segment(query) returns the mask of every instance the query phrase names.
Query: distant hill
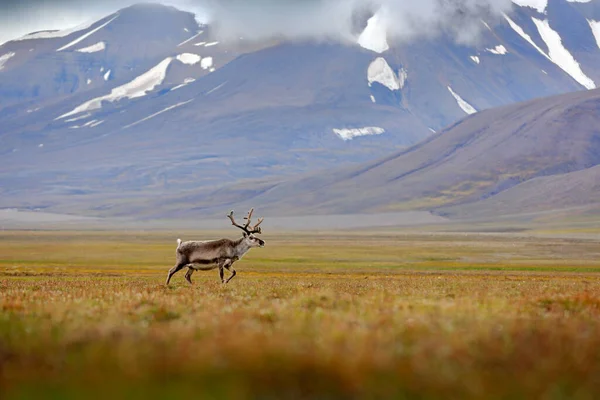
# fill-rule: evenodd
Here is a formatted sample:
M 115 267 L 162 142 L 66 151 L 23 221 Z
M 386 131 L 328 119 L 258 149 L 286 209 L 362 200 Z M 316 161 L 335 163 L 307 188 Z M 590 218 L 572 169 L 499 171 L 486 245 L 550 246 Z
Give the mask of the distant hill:
M 528 213 L 537 213 L 546 211 L 567 210 L 572 208 L 593 207 L 600 209 L 600 164 L 596 166 L 573 172 L 535 178 L 526 181 L 486 199 L 462 205 L 448 207 L 437 210 L 437 214 L 445 215 L 457 218 L 475 218 L 488 217 L 496 215 L 506 215 Z
M 187 193 L 182 202 L 169 205 L 172 210 L 187 209 L 193 204 L 196 209 L 209 213 L 224 208 L 244 208 L 255 204 L 272 214 L 317 214 L 397 211 L 408 210 L 430 210 L 445 216 L 456 217 L 513 214 L 588 205 L 600 202 L 600 89 L 550 97 L 481 112 L 471 116 L 409 149 L 357 167 L 346 167 L 287 180 L 254 182 L 223 188 L 208 195 L 196 192 L 196 196 Z

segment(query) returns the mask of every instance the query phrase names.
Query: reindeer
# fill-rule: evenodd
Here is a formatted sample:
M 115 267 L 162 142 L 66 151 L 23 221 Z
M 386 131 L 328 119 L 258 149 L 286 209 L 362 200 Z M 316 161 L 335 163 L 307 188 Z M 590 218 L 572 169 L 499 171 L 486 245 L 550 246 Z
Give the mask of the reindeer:
M 248 229 L 254 209 L 252 207 L 245 218 L 246 222 L 245 225 L 238 225 L 235 221 L 233 215 L 233 209 L 227 216 L 233 225 L 243 230 L 243 237 L 237 240 L 223 239 L 208 241 L 189 241 L 183 242 L 177 238 L 176 261 L 175 266 L 169 270 L 166 285 L 168 285 L 172 276 L 184 267 L 188 266 L 188 270 L 184 278 L 192 285 L 191 277 L 194 271 L 199 270 L 208 271 L 218 267 L 221 281 L 226 284 L 236 275 L 236 271 L 232 267 L 233 263 L 242 258 L 252 247 L 264 247 L 265 242 L 261 239 L 255 236 L 255 234 L 261 234 L 263 230 L 258 226 L 263 222 L 263 218 L 259 218 L 258 222 L 250 229 Z M 226 281 L 224 278 L 224 268 L 231 272 L 231 276 Z

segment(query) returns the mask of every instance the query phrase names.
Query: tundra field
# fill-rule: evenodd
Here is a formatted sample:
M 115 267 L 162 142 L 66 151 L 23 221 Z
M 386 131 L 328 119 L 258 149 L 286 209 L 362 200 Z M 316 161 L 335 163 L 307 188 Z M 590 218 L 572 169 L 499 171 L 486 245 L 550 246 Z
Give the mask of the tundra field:
M 184 281 L 185 269 L 176 274 L 167 288 L 163 283 L 175 260 L 176 237 L 184 240 L 239 236 L 230 230 L 226 232 L 0 232 L 0 395 L 1 399 L 147 398 L 188 397 L 218 399 L 486 398 L 549 399 L 590 399 L 600 397 L 600 243 L 597 238 L 557 238 L 518 234 L 370 232 L 305 234 L 262 234 L 266 247 L 252 250 L 233 266 L 239 273 L 228 285 L 220 284 L 217 270 L 195 273 L 193 287 Z

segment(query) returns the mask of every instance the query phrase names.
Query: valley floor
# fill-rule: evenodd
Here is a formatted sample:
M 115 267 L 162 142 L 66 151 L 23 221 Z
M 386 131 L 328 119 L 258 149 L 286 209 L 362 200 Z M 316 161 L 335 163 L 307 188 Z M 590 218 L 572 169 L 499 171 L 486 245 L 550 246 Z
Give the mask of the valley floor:
M 235 265 L 238 275 L 226 286 L 219 284 L 217 271 L 195 272 L 191 288 L 180 271 L 165 288 L 166 271 L 174 264 L 175 239 L 233 237 L 232 232 L 186 233 L 135 231 L 126 232 L 6 231 L 0 233 L 0 396 L 4 398 L 160 398 L 182 396 L 217 399 L 222 398 L 488 398 L 598 398 L 600 392 L 600 243 L 597 239 L 547 237 L 516 233 L 511 234 L 387 232 L 264 234 L 265 248 L 255 249 Z

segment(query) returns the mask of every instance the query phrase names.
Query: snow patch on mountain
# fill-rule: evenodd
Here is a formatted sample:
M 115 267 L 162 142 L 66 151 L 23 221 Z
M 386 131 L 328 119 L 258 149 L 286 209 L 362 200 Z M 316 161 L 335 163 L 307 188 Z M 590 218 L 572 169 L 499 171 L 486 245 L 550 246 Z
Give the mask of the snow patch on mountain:
M 81 127 L 87 127 L 91 126 L 99 121 L 94 119 L 92 120 L 91 120 L 82 125 Z
M 538 46 L 535 43 L 529 35 L 517 24 L 505 14 L 504 13 L 504 18 L 506 19 L 509 24 L 509 25 L 515 32 L 529 43 L 540 53 L 545 57 L 549 59 L 548 55 Z
M 102 41 L 87 47 L 76 50 L 76 51 L 81 52 L 88 53 L 92 53 L 104 50 L 106 47 L 105 42 Z
M 357 43 L 364 48 L 378 53 L 382 53 L 390 48 L 389 47 L 387 40 L 386 26 L 383 20 L 382 11 L 380 10 L 368 20 L 367 25 L 359 37 Z
M 199 42 L 194 44 L 194 46 L 203 46 L 208 42 L 202 41 L 204 42 Z
M 72 122 L 80 120 L 85 119 L 91 116 L 91 114 L 89 113 L 83 114 L 85 115 L 80 116 L 65 120 L 65 122 Z
M 213 65 L 213 58 L 211 57 L 206 57 L 201 60 L 201 68 L 206 69 L 204 70 L 211 68 Z
M 185 53 L 177 55 L 177 60 L 185 64 L 189 65 L 193 65 L 199 62 L 200 62 L 201 58 L 200 56 L 195 54 L 189 53 Z
M 600 22 L 598 21 L 591 20 L 587 19 L 588 23 L 591 29 L 597 44 L 600 49 Z
M 478 56 L 470 56 L 471 60 L 477 64 L 480 64 L 480 60 Z
M 108 21 L 103 24 L 84 34 L 83 35 L 64 46 L 56 50 L 58 51 L 62 51 L 71 47 L 84 40 L 88 37 L 92 35 L 106 26 L 119 17 L 119 14 L 116 14 L 115 16 Z
M 197 37 L 204 32 L 202 31 L 199 32 L 186 40 L 180 43 L 179 43 L 177 47 L 179 47 L 189 42 Z
M 226 81 L 222 83 L 205 93 L 205 96 L 210 94 L 216 91 L 224 86 L 229 82 L 227 81 Z
M 217 41 L 212 42 L 208 43 L 207 43 L 203 46 L 206 47 L 211 47 L 216 45 L 220 42 Z
M 353 138 L 361 136 L 374 135 L 378 135 L 386 132 L 384 129 L 379 127 L 361 127 L 363 128 L 341 129 L 333 129 L 333 132 L 344 141 L 352 140 Z
M 513 21 L 505 14 L 504 16 L 513 30 L 532 45 L 540 53 L 549 60 L 555 64 L 583 86 L 588 89 L 592 89 L 596 87 L 595 82 L 582 71 L 580 65 L 562 43 L 560 35 L 550 27 L 548 20 L 541 21 L 533 17 L 532 19 L 537 28 L 539 33 L 549 50 L 549 54 L 547 54 L 538 46 L 534 43 L 530 36 L 526 34 L 524 30 Z
M 45 39 L 58 38 L 65 37 L 73 33 L 88 29 L 90 27 L 97 21 L 93 20 L 68 29 L 62 30 L 55 30 L 34 32 L 12 40 L 13 41 L 19 41 L 39 39 Z
M 71 111 L 56 118 L 57 120 L 86 111 L 90 111 L 102 108 L 102 101 L 114 102 L 124 98 L 132 99 L 144 96 L 150 91 L 163 82 L 166 76 L 167 69 L 173 58 L 169 57 L 145 73 L 137 77 L 133 80 L 121 86 L 112 89 L 111 93 L 107 95 L 92 99 L 82 104 Z
M 574 79 L 583 86 L 588 89 L 592 89 L 596 88 L 596 83 L 583 72 L 580 65 L 562 43 L 562 40 L 559 34 L 550 27 L 548 20 L 539 20 L 535 18 L 532 18 L 542 38 L 546 44 L 549 50 L 548 58 L 554 63 L 562 69 Z
M 518 5 L 522 7 L 527 7 L 532 8 L 539 12 L 540 13 L 545 14 L 548 3 L 548 0 L 512 0 L 513 3 Z
M 186 78 L 183 83 L 176 86 L 171 89 L 171 91 L 176 90 L 189 84 L 190 83 L 194 82 L 196 80 L 193 78 Z
M 123 129 L 127 129 L 128 128 L 139 124 L 155 117 L 161 114 L 176 108 L 184 105 L 189 103 L 194 100 L 190 98 L 190 100 L 178 103 L 174 105 L 168 107 L 149 116 L 135 122 L 124 127 Z
M 493 54 L 500 55 L 504 55 L 508 53 L 507 49 L 502 45 L 498 45 L 492 49 L 488 48 L 485 50 Z
M 16 53 L 14 52 L 10 52 L 1 56 L 0 57 L 0 70 L 2 70 L 3 69 L 5 64 L 10 58 L 14 57 Z
M 369 87 L 373 82 L 377 82 L 385 86 L 391 90 L 399 90 L 401 87 L 399 79 L 383 57 L 377 57 L 369 66 L 367 72 Z M 404 81 L 401 83 L 404 84 Z
M 460 96 L 456 93 L 454 91 L 450 86 L 447 86 L 447 88 L 451 94 L 455 99 L 457 102 L 459 106 L 465 113 L 469 114 L 473 114 L 477 112 L 477 110 Z
M 403 68 L 401 68 L 398 72 L 398 81 L 400 89 L 403 89 L 408 79 L 408 75 L 407 71 Z

